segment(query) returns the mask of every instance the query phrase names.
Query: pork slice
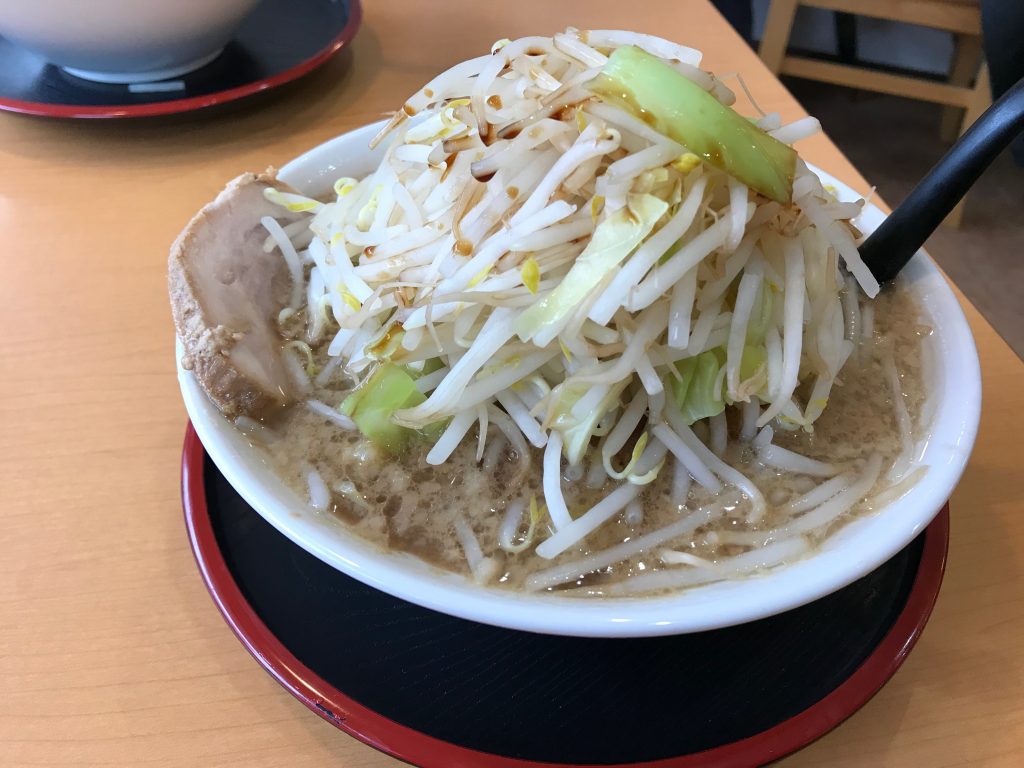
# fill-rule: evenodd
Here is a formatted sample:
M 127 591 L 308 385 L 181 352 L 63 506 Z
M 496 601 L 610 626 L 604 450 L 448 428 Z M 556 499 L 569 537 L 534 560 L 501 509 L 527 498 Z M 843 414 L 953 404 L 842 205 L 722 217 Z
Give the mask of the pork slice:
M 276 248 L 268 253 L 262 248 L 267 235 L 260 218 L 270 215 L 284 225 L 304 215 L 289 212 L 265 199 L 264 190 L 271 187 L 282 188 L 271 170 L 257 176 L 248 172 L 231 181 L 215 200 L 203 207 L 175 240 L 169 255 L 169 292 L 176 331 L 184 346 L 183 367 L 191 371 L 213 402 L 229 417 L 244 415 L 260 419 L 295 399 L 296 384 L 289 374 L 282 357 L 284 341 L 276 321 L 281 310 L 288 305 L 292 281 L 281 253 Z

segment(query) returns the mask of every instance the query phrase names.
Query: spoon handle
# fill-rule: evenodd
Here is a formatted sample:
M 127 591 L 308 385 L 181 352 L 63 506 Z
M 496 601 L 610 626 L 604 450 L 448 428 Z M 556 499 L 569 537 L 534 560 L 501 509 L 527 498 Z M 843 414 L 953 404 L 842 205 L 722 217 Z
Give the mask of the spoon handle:
M 861 257 L 880 283 L 893 279 L 963 197 L 981 174 L 1024 128 L 1024 78 L 1007 91 L 982 114 L 882 224 L 859 248 Z

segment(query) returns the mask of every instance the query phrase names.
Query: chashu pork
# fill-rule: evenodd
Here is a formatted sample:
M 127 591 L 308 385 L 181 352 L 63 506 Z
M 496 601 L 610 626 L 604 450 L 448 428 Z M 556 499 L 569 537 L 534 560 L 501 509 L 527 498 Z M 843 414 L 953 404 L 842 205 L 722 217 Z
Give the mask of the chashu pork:
M 229 417 L 243 415 L 259 418 L 295 399 L 295 386 L 283 362 L 283 343 L 276 318 L 288 302 L 292 283 L 285 261 L 277 248 L 268 253 L 263 248 L 267 235 L 260 218 L 270 215 L 285 224 L 304 215 L 291 213 L 265 199 L 264 190 L 272 186 L 282 188 L 271 170 L 261 175 L 246 173 L 230 182 L 215 200 L 203 207 L 176 239 L 169 255 L 169 290 L 176 331 L 184 346 L 183 367 L 192 371 L 212 401 Z

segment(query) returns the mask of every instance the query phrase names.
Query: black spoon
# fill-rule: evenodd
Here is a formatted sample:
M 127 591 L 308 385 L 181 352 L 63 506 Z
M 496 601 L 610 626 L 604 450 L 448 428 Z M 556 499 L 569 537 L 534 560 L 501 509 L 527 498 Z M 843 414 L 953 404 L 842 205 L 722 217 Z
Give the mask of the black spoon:
M 880 283 L 892 280 L 963 197 L 981 174 L 1024 128 L 1024 79 L 1021 79 L 990 106 L 919 183 L 908 196 L 860 246 L 859 251 L 863 260 Z

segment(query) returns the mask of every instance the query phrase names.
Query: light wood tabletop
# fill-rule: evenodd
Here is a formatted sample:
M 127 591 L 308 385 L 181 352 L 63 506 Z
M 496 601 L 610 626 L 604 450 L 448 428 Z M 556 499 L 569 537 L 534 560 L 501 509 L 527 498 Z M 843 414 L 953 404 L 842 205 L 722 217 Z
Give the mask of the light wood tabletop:
M 135 121 L 69 121 L 0 114 L 0 508 L 0 766 L 384 766 L 398 764 L 312 715 L 269 677 L 231 634 L 203 586 L 185 535 L 179 490 L 179 459 L 186 420 L 173 369 L 173 332 L 166 296 L 166 250 L 183 223 L 232 176 L 278 164 L 339 133 L 377 119 L 445 66 L 485 50 L 498 38 L 553 32 L 564 26 L 632 28 L 660 34 L 705 50 L 705 66 L 722 76 L 739 71 L 763 108 L 796 119 L 803 110 L 709 4 L 701 0 L 649 2 L 520 0 L 513 4 L 370 0 L 363 28 L 349 51 L 298 84 L 229 107 L 175 117 Z M 1024 427 L 1023 365 L 978 313 L 965 303 L 983 363 L 985 406 L 975 454 L 952 502 L 952 532 L 947 575 L 933 618 L 906 664 L 877 696 L 838 729 L 784 762 L 788 766 L 1024 766 L 1024 502 L 1024 475 L 1017 464 Z M 827 138 L 815 137 L 799 146 L 807 159 L 865 192 L 869 186 Z

